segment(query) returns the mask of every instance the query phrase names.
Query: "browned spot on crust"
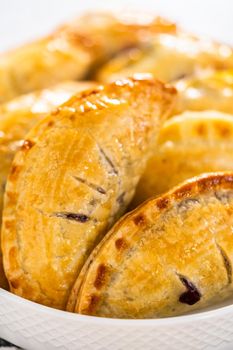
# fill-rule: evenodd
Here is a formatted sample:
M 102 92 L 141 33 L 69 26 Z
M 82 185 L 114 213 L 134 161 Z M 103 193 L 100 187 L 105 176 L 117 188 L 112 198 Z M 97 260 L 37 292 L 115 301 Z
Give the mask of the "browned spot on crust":
M 12 246 L 9 250 L 8 255 L 8 259 L 11 263 L 11 266 L 13 270 L 17 271 L 18 267 L 17 263 L 18 261 L 17 257 L 18 255 L 18 250 L 16 246 Z M 11 285 L 14 285 L 14 288 L 17 288 L 17 283 L 18 285 L 19 278 L 16 278 L 12 277 L 9 282 L 13 284 Z
M 90 88 L 92 87 L 85 89 L 87 90 L 81 91 L 79 92 L 72 97 L 70 99 L 66 104 L 66 106 L 74 106 L 75 102 L 80 102 L 81 100 L 81 105 L 85 105 L 85 104 L 88 100 L 86 99 L 92 96 L 92 95 L 96 95 L 96 94 L 101 92 L 102 91 L 102 87 L 100 84 L 100 86 L 94 89 Z M 71 115 L 70 118 L 70 120 L 72 120 L 76 117 Z M 58 109 L 59 111 L 59 108 Z
M 233 209 L 231 208 L 226 208 L 226 211 L 229 216 L 232 216 L 233 214 Z
M 225 181 L 228 182 L 232 182 L 233 184 L 233 173 L 231 174 L 226 174 L 224 177 Z
M 228 68 L 228 64 L 223 61 L 216 61 L 215 64 L 215 69 L 219 70 L 223 70 Z
M 15 222 L 14 220 L 6 220 L 4 223 L 4 225 L 6 229 L 10 229 L 14 226 Z
M 169 203 L 169 199 L 166 197 L 162 197 L 158 199 L 156 203 L 158 208 L 159 209 L 163 209 L 167 208 Z
M 221 137 L 226 138 L 230 136 L 231 135 L 231 131 L 230 128 L 229 128 L 226 126 L 221 125 L 217 125 L 216 127 L 218 132 Z
M 87 90 L 80 92 L 81 93 L 77 95 L 77 99 L 79 100 L 80 98 L 84 98 L 88 97 L 92 95 L 95 95 L 101 91 L 100 89 L 87 89 Z
M 66 33 L 65 32 L 67 38 L 70 42 L 71 44 L 76 45 L 80 45 L 84 46 L 88 48 L 91 47 L 96 46 L 92 38 L 86 35 L 78 33 L 69 29 Z
M 194 189 L 197 184 L 198 188 L 198 192 L 200 193 L 208 191 L 221 185 L 222 186 L 226 185 L 226 187 L 230 188 L 230 186 L 233 190 L 233 174 L 229 174 L 225 173 L 227 174 L 215 174 L 204 177 L 198 178 L 197 181 L 192 182 L 184 185 L 177 189 L 173 194 L 177 199 L 181 199 L 181 198 L 190 196 L 194 190 Z
M 126 239 L 120 238 L 115 241 L 115 246 L 117 250 L 123 250 L 127 248 L 128 246 L 127 242 L 124 240 Z
M 9 253 L 9 258 L 15 261 L 16 260 L 17 252 L 17 248 L 14 246 L 10 248 Z
M 26 151 L 31 149 L 34 145 L 35 143 L 33 141 L 29 140 L 25 140 L 22 146 L 21 145 L 21 149 Z
M 60 108 L 55 108 L 57 109 L 52 110 L 51 115 L 54 116 L 58 115 L 60 111 Z
M 210 189 L 219 185 L 223 182 L 224 182 L 224 178 L 221 176 L 213 176 L 215 177 L 211 177 L 200 179 L 198 183 L 199 190 L 200 192 L 204 192 L 210 190 Z
M 20 280 L 18 279 L 14 279 L 9 282 L 11 288 L 15 289 L 19 288 L 20 284 Z
M 21 167 L 17 165 L 13 165 L 11 169 L 11 171 L 9 175 L 9 179 L 13 181 L 16 180 L 16 179 L 20 172 L 21 168 Z
M 106 280 L 106 276 L 107 268 L 104 264 L 100 264 L 98 267 L 96 275 L 96 278 L 94 284 L 95 288 L 99 290 L 100 289 L 101 289 L 104 284 Z
M 54 121 L 50 120 L 48 123 L 48 127 L 53 127 L 54 125 Z
M 8 199 L 11 203 L 12 204 L 16 203 L 17 199 L 17 196 L 15 192 L 11 192 L 10 191 L 6 192 L 6 197 L 7 195 Z
M 92 314 L 94 311 L 100 299 L 98 295 L 93 294 L 93 295 L 90 296 L 90 299 L 89 304 L 85 311 L 85 313 L 90 314 Z
M 187 184 L 178 189 L 174 192 L 174 196 L 178 199 L 180 199 L 189 196 L 192 191 L 192 189 L 193 185 L 191 184 Z
M 133 220 L 135 224 L 135 225 L 140 226 L 144 225 L 146 221 L 146 219 L 144 215 L 142 214 L 138 214 Z
M 203 136 L 206 134 L 206 128 L 205 124 L 201 123 L 197 125 L 196 130 L 198 135 Z
M 233 186 L 233 174 L 228 174 L 223 177 L 225 178 L 223 178 L 226 183 L 231 183 Z

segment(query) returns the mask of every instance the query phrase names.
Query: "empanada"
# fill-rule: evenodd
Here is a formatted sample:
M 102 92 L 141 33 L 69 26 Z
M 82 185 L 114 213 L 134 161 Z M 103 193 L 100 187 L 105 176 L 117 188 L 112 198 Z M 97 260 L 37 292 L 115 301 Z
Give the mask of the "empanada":
M 176 35 L 162 34 L 158 35 L 146 45 L 141 47 L 132 49 L 127 52 L 121 53 L 105 64 L 99 71 L 97 75 L 97 80 L 104 82 L 109 81 L 113 81 L 121 77 L 130 76 L 136 73 L 151 73 L 157 78 L 166 81 L 172 81 L 177 80 L 185 76 L 192 74 L 200 69 L 211 67 L 216 69 L 233 68 L 233 50 L 226 45 L 221 44 L 187 35 L 182 32 Z
M 189 110 L 202 110 L 213 109 L 233 114 L 233 70 L 219 70 L 221 71 L 203 72 L 199 75 L 182 79 L 174 83 L 174 86 L 178 89 L 179 95 L 173 114 L 178 114 L 184 111 Z
M 176 26 L 159 18 L 153 18 L 142 24 L 136 19 L 131 22 L 126 22 L 112 15 L 93 13 L 82 17 L 72 22 L 65 25 L 46 37 L 18 48 L 0 56 L 0 102 L 3 102 L 21 94 L 29 92 L 33 90 L 45 88 L 64 80 L 80 80 L 86 77 L 97 64 L 104 61 L 111 56 L 120 51 L 146 41 L 157 32 L 176 32 Z
M 215 111 L 204 111 L 202 112 L 186 112 L 167 121 L 161 129 L 158 138 L 158 143 L 153 156 L 149 160 L 145 171 L 138 185 L 137 190 L 132 205 L 134 207 L 145 200 L 152 196 L 160 194 L 170 189 L 182 181 L 205 172 L 233 170 L 233 115 L 231 115 Z
M 18 97 L 7 103 L 0 105 L 0 162 L 1 166 L 0 171 L 0 227 L 1 229 L 3 197 L 6 181 L 14 155 L 21 145 L 24 137 L 31 128 L 44 116 L 56 107 L 65 102 L 73 95 L 89 88 L 93 88 L 97 84 L 90 82 L 64 82 L 51 88 Z M 0 288 L 7 288 L 7 282 L 4 274 L 2 265 L 1 244 L 0 245 Z
M 192 179 L 180 185 L 161 197 L 149 200 L 119 221 L 92 253 L 72 291 L 68 308 L 78 313 L 99 316 L 117 318 L 153 318 L 174 316 L 205 307 L 215 302 L 221 301 L 233 293 L 232 278 L 233 248 L 233 237 L 232 233 L 233 219 L 233 172 L 228 173 L 214 173 Z
M 18 295 L 49 306 L 61 309 L 65 308 L 69 294 L 83 264 L 93 248 L 100 240 L 112 224 L 125 210 L 133 195 L 140 176 L 144 170 L 146 162 L 154 147 L 155 137 L 161 122 L 169 112 L 176 93 L 174 88 L 166 86 L 159 82 L 151 80 L 126 79 L 74 97 L 51 115 L 46 118 L 29 133 L 21 149 L 16 156 L 7 183 L 3 218 L 2 241 L 5 271 L 12 291 Z

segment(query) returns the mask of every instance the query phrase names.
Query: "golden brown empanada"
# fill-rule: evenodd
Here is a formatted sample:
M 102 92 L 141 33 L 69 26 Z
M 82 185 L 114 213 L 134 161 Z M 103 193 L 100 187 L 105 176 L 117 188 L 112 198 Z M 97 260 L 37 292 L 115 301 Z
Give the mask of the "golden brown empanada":
M 105 64 L 99 71 L 97 75 L 97 79 L 102 82 L 111 81 L 123 77 L 132 75 L 136 73 L 148 73 L 152 74 L 157 78 L 166 81 L 171 81 L 179 79 L 184 76 L 192 74 L 200 69 L 211 67 L 216 69 L 233 68 L 233 50 L 226 45 L 221 44 L 187 35 L 182 32 L 176 35 L 162 34 L 158 35 L 146 45 L 141 47 L 132 49 L 127 52 L 121 53 Z
M 93 248 L 100 240 L 112 224 L 125 210 L 135 191 L 136 185 L 154 146 L 154 141 L 161 122 L 169 111 L 175 95 L 175 89 L 166 86 L 159 82 L 151 80 L 125 79 L 81 95 L 75 96 L 51 115 L 46 118 L 29 133 L 21 149 L 16 156 L 8 180 L 5 196 L 5 205 L 3 217 L 2 242 L 5 270 L 12 292 L 34 301 L 57 308 L 65 308 L 69 294 L 83 264 Z
M 150 197 L 165 192 L 182 181 L 202 173 L 218 171 L 233 170 L 233 115 L 231 115 L 215 111 L 204 111 L 202 112 L 186 112 L 167 121 L 161 129 L 158 138 L 158 143 L 153 156 L 149 160 L 145 171 L 138 185 L 132 205 L 133 208 Z
M 233 223 L 233 172 L 228 173 L 214 173 L 192 179 L 175 188 L 163 196 L 149 200 L 119 221 L 106 236 L 93 252 L 84 267 L 71 294 L 68 310 L 83 314 L 116 318 L 155 318 L 179 315 L 196 309 L 200 309 L 215 302 L 221 301 L 233 293 L 232 279 L 233 245 L 232 227 Z
M 1 259 L 0 266 L 0 288 L 2 288 L 8 290 L 9 288 L 8 282 L 6 278 L 3 266 L 2 259 L 2 253 L 0 253 L 0 261 Z
M 0 56 L 0 102 L 3 102 L 21 94 L 29 92 L 33 90 L 45 88 L 64 80 L 80 80 L 86 77 L 98 62 L 103 62 L 112 55 L 124 49 L 146 41 L 157 32 L 176 32 L 176 26 L 159 18 L 154 18 L 141 25 L 137 18 L 131 22 L 125 22 L 113 15 L 92 13 L 65 25 L 46 37 L 18 48 Z
M 24 137 L 31 128 L 44 116 L 56 107 L 65 102 L 73 95 L 89 88 L 93 88 L 97 84 L 90 82 L 64 82 L 47 89 L 18 97 L 7 103 L 0 105 L 0 162 L 1 166 L 0 171 L 0 229 L 1 227 L 2 216 L 3 198 L 6 181 L 14 155 L 21 145 Z M 0 245 L 0 288 L 7 288 L 8 285 L 4 274 L 2 265 L 1 244 Z
M 225 70 L 221 71 L 202 72 L 202 74 L 182 79 L 178 81 L 174 84 L 178 91 L 179 95 L 173 114 L 178 114 L 184 111 L 189 110 L 203 110 L 212 109 L 233 114 L 233 70 Z

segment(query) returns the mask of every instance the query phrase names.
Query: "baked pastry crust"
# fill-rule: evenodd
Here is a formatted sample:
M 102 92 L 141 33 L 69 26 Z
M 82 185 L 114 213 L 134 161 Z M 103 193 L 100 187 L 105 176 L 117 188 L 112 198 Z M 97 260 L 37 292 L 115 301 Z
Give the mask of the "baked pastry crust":
M 174 85 L 179 92 L 179 96 L 177 100 L 173 114 L 179 114 L 187 110 L 192 110 L 199 111 L 211 109 L 233 114 L 233 70 L 221 70 L 219 71 L 203 72 L 196 76 L 188 77 L 180 80 L 174 83 Z
M 153 80 L 126 79 L 74 97 L 67 103 L 59 108 L 30 131 L 21 149 L 16 156 L 8 179 L 5 196 L 5 204 L 3 216 L 2 243 L 5 270 L 12 292 L 28 299 L 56 308 L 65 308 L 69 294 L 83 264 L 93 248 L 100 240 L 112 224 L 125 210 L 134 193 L 136 185 L 154 146 L 155 137 L 161 122 L 169 112 L 176 94 L 175 89 Z
M 145 45 L 137 48 L 130 49 L 126 52 L 121 53 L 105 64 L 99 71 L 96 79 L 102 82 L 111 81 L 127 76 L 130 76 L 136 73 L 149 73 L 154 75 L 154 77 L 165 81 L 173 81 L 192 74 L 201 69 L 208 68 L 222 69 L 227 68 L 233 68 L 233 51 L 229 46 L 192 36 L 179 32 L 177 35 L 159 34 L 152 40 Z
M 52 111 L 56 107 L 65 102 L 75 94 L 89 88 L 93 88 L 97 84 L 90 82 L 64 82 L 47 89 L 39 91 L 18 97 L 11 101 L 0 106 L 0 162 L 1 166 L 0 173 L 0 228 L 2 220 L 3 198 L 7 177 L 16 151 L 21 147 L 24 137 L 31 128 L 48 113 Z M 0 287 L 7 289 L 8 285 L 3 269 L 2 263 L 1 244 L 0 245 Z
M 152 18 L 146 23 L 140 24 L 136 18 L 130 22 L 125 22 L 119 18 L 109 14 L 97 13 L 93 13 L 84 16 L 59 28 L 48 36 L 13 50 L 0 56 L 0 103 L 13 98 L 18 95 L 38 89 L 45 88 L 65 80 L 81 80 L 91 73 L 95 66 L 105 61 L 111 56 L 127 47 L 136 46 L 140 43 L 150 40 L 150 36 L 160 32 L 176 32 L 176 25 L 159 18 Z
M 232 293 L 232 268 L 233 246 L 232 242 L 233 206 L 233 172 L 228 173 L 214 173 L 192 179 L 175 188 L 163 196 L 149 200 L 119 221 L 106 236 L 93 252 L 86 264 L 71 294 L 68 310 L 83 314 L 116 318 L 152 318 L 172 316 L 202 308 L 215 302 L 221 301 Z
M 154 155 L 149 159 L 144 173 L 139 182 L 134 199 L 131 205 L 133 208 L 147 199 L 153 196 L 166 192 L 174 186 L 185 180 L 202 173 L 229 170 L 233 170 L 233 154 L 232 150 L 233 144 L 233 116 L 231 115 L 215 111 L 191 112 L 188 111 L 178 116 L 173 117 L 166 122 L 161 129 L 158 138 L 158 143 L 155 149 Z

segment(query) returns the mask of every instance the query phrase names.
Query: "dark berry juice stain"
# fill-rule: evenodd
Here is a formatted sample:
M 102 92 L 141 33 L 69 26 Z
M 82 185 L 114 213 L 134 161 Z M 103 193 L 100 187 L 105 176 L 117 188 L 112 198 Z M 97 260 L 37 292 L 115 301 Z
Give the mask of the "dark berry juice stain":
M 201 294 L 195 285 L 185 277 L 180 275 L 179 276 L 180 280 L 187 290 L 186 292 L 182 293 L 179 299 L 180 302 L 185 304 L 192 305 L 196 304 L 201 298 Z
M 88 215 L 78 213 L 64 212 L 58 212 L 53 214 L 57 217 L 58 217 L 69 220 L 76 221 L 82 223 L 84 223 L 90 220 L 90 217 L 86 216 Z

